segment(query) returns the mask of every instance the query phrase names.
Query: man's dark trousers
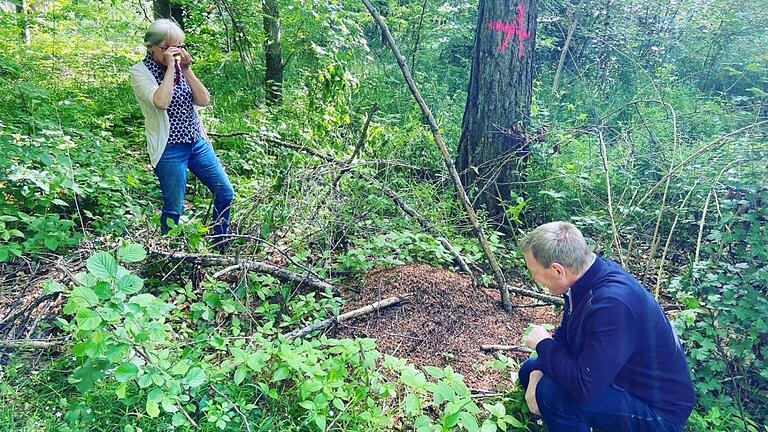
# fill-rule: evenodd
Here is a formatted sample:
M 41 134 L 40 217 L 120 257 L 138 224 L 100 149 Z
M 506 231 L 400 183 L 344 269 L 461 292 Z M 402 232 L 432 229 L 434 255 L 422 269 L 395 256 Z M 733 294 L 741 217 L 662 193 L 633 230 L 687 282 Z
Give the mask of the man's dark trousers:
M 652 407 L 645 402 L 633 396 L 624 390 L 612 385 L 596 399 L 585 402 L 574 400 L 570 394 L 553 380 L 545 375 L 539 382 L 536 389 L 536 400 L 548 432 L 587 432 L 594 430 L 609 432 L 683 432 L 684 425 L 678 425 L 665 419 Z M 522 388 L 527 389 L 530 374 L 535 364 L 535 360 L 529 359 L 521 366 L 519 377 Z

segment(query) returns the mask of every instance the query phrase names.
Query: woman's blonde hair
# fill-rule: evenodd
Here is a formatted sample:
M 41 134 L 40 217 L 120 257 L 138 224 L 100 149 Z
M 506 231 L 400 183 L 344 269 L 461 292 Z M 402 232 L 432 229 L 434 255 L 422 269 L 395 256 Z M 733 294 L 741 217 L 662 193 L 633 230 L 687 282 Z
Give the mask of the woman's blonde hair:
M 185 34 L 175 21 L 168 19 L 159 19 L 150 24 L 144 36 L 144 45 L 149 50 L 151 46 L 156 45 L 166 40 L 174 40 L 179 43 L 183 43 L 185 38 Z

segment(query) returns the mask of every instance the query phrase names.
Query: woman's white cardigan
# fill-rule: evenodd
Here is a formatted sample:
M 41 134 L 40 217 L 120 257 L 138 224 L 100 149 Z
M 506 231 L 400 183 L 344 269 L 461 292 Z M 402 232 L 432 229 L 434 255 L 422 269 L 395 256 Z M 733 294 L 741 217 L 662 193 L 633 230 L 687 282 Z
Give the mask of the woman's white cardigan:
M 153 102 L 154 93 L 159 87 L 155 78 L 142 61 L 130 67 L 130 73 L 131 85 L 135 96 L 140 106 L 145 119 L 145 133 L 147 140 L 147 149 L 149 154 L 152 167 L 156 167 L 165 149 L 169 137 L 170 129 L 170 124 L 167 111 L 156 107 Z M 204 138 L 210 143 L 201 122 L 201 131 Z

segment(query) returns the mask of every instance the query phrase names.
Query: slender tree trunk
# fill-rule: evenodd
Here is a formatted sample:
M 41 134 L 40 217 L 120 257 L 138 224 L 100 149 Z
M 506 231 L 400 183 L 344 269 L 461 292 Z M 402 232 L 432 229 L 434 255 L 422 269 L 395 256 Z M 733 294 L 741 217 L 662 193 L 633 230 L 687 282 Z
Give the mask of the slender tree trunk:
M 263 21 L 266 38 L 264 44 L 266 64 L 266 69 L 264 79 L 266 95 L 266 100 L 269 105 L 275 105 L 280 103 L 282 96 L 283 74 L 283 65 L 281 47 L 281 31 L 278 5 L 276 0 L 264 0 L 263 5 L 263 12 L 264 16 Z
M 21 14 L 22 24 L 22 30 L 21 35 L 24 42 L 26 46 L 30 46 L 31 42 L 31 34 L 29 24 L 29 7 L 28 0 L 17 0 L 19 1 L 7 5 L 10 8 L 15 7 L 17 13 Z
M 557 93 L 562 71 L 569 49 L 577 23 L 579 9 L 581 5 L 581 2 L 574 8 L 569 7 L 568 12 L 570 19 L 570 23 L 566 38 L 564 42 L 554 79 L 552 90 L 553 94 Z
M 534 58 L 534 47 L 538 0 L 519 0 L 516 4 L 505 0 L 480 0 L 468 93 L 462 124 L 462 132 L 458 149 L 457 168 L 461 174 L 463 184 L 470 190 L 474 189 L 474 205 L 484 207 L 494 222 L 501 227 L 508 226 L 503 202 L 510 200 L 513 182 L 522 180 L 529 149 L 524 131 L 529 115 L 532 90 Z
M 172 19 L 176 21 L 181 29 L 184 30 L 184 10 L 182 6 L 170 0 L 153 0 L 153 10 L 155 19 L 164 18 Z
M 420 43 L 422 27 L 426 8 L 428 0 L 423 0 L 419 21 L 416 32 L 414 45 L 412 54 L 411 55 L 411 67 L 410 65 L 411 72 L 415 74 L 416 60 L 419 44 Z

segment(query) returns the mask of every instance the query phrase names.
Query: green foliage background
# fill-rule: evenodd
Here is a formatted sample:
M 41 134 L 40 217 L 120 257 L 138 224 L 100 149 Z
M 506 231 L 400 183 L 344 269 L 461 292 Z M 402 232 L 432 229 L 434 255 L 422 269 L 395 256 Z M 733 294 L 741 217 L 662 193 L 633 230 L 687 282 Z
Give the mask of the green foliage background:
M 251 275 L 236 285 L 206 280 L 201 286 L 160 280 L 160 269 L 145 260 L 143 247 L 122 239 L 156 235 L 160 196 L 145 154 L 141 115 L 128 84 L 127 69 L 144 55 L 140 42 L 151 6 L 141 2 L 29 1 L 29 14 L 0 12 L 0 271 L 10 275 L 28 263 L 74 252 L 86 244 L 101 245 L 73 286 L 50 283 L 47 290 L 66 292 L 68 301 L 60 321 L 41 324 L 70 336 L 70 351 L 32 371 L 20 357 L 0 367 L 0 430 L 191 430 L 191 420 L 209 430 L 323 430 L 383 430 L 397 426 L 422 430 L 538 430 L 517 390 L 483 404 L 473 400 L 459 375 L 449 368 L 418 368 L 377 352 L 374 340 L 283 340 L 284 332 L 337 313 L 343 306 L 329 293 L 301 293 L 270 278 Z M 597 251 L 622 262 L 666 303 L 688 353 L 699 401 L 687 430 L 766 430 L 768 406 L 768 286 L 766 126 L 768 115 L 768 20 L 759 1 L 630 0 L 575 3 L 547 1 L 540 4 L 534 97 L 528 129 L 533 141 L 525 179 L 504 204 L 514 225 L 507 236 L 489 229 L 493 249 L 508 274 L 523 276 L 514 237 L 537 224 L 558 219 L 573 221 L 593 240 Z M 434 236 L 421 232 L 364 173 L 394 190 L 451 241 L 471 263 L 483 266 L 483 256 L 467 225 L 429 133 L 378 30 L 359 2 L 280 1 L 285 67 L 284 104 L 265 107 L 261 77 L 264 71 L 262 11 L 259 3 L 183 2 L 195 70 L 212 92 L 214 104 L 200 112 L 236 189 L 234 230 L 282 246 L 295 266 L 307 267 L 329 280 L 358 276 L 371 268 L 419 261 L 452 268 L 453 262 Z M 453 152 L 461 130 L 478 2 L 381 0 L 374 3 L 386 18 Z M 205 236 L 210 198 L 201 184 L 191 181 L 187 216 L 166 241 L 174 248 L 208 252 Z M 275 143 L 285 142 L 347 160 L 359 140 L 366 114 L 377 105 L 358 163 L 341 178 L 337 167 Z M 567 8 L 577 7 L 578 22 L 557 93 L 551 90 L 568 26 Z M 235 249 L 264 256 L 265 246 L 242 239 Z M 514 369 L 515 365 L 501 358 L 493 366 Z M 30 44 L 21 37 L 25 25 L 30 31 Z

